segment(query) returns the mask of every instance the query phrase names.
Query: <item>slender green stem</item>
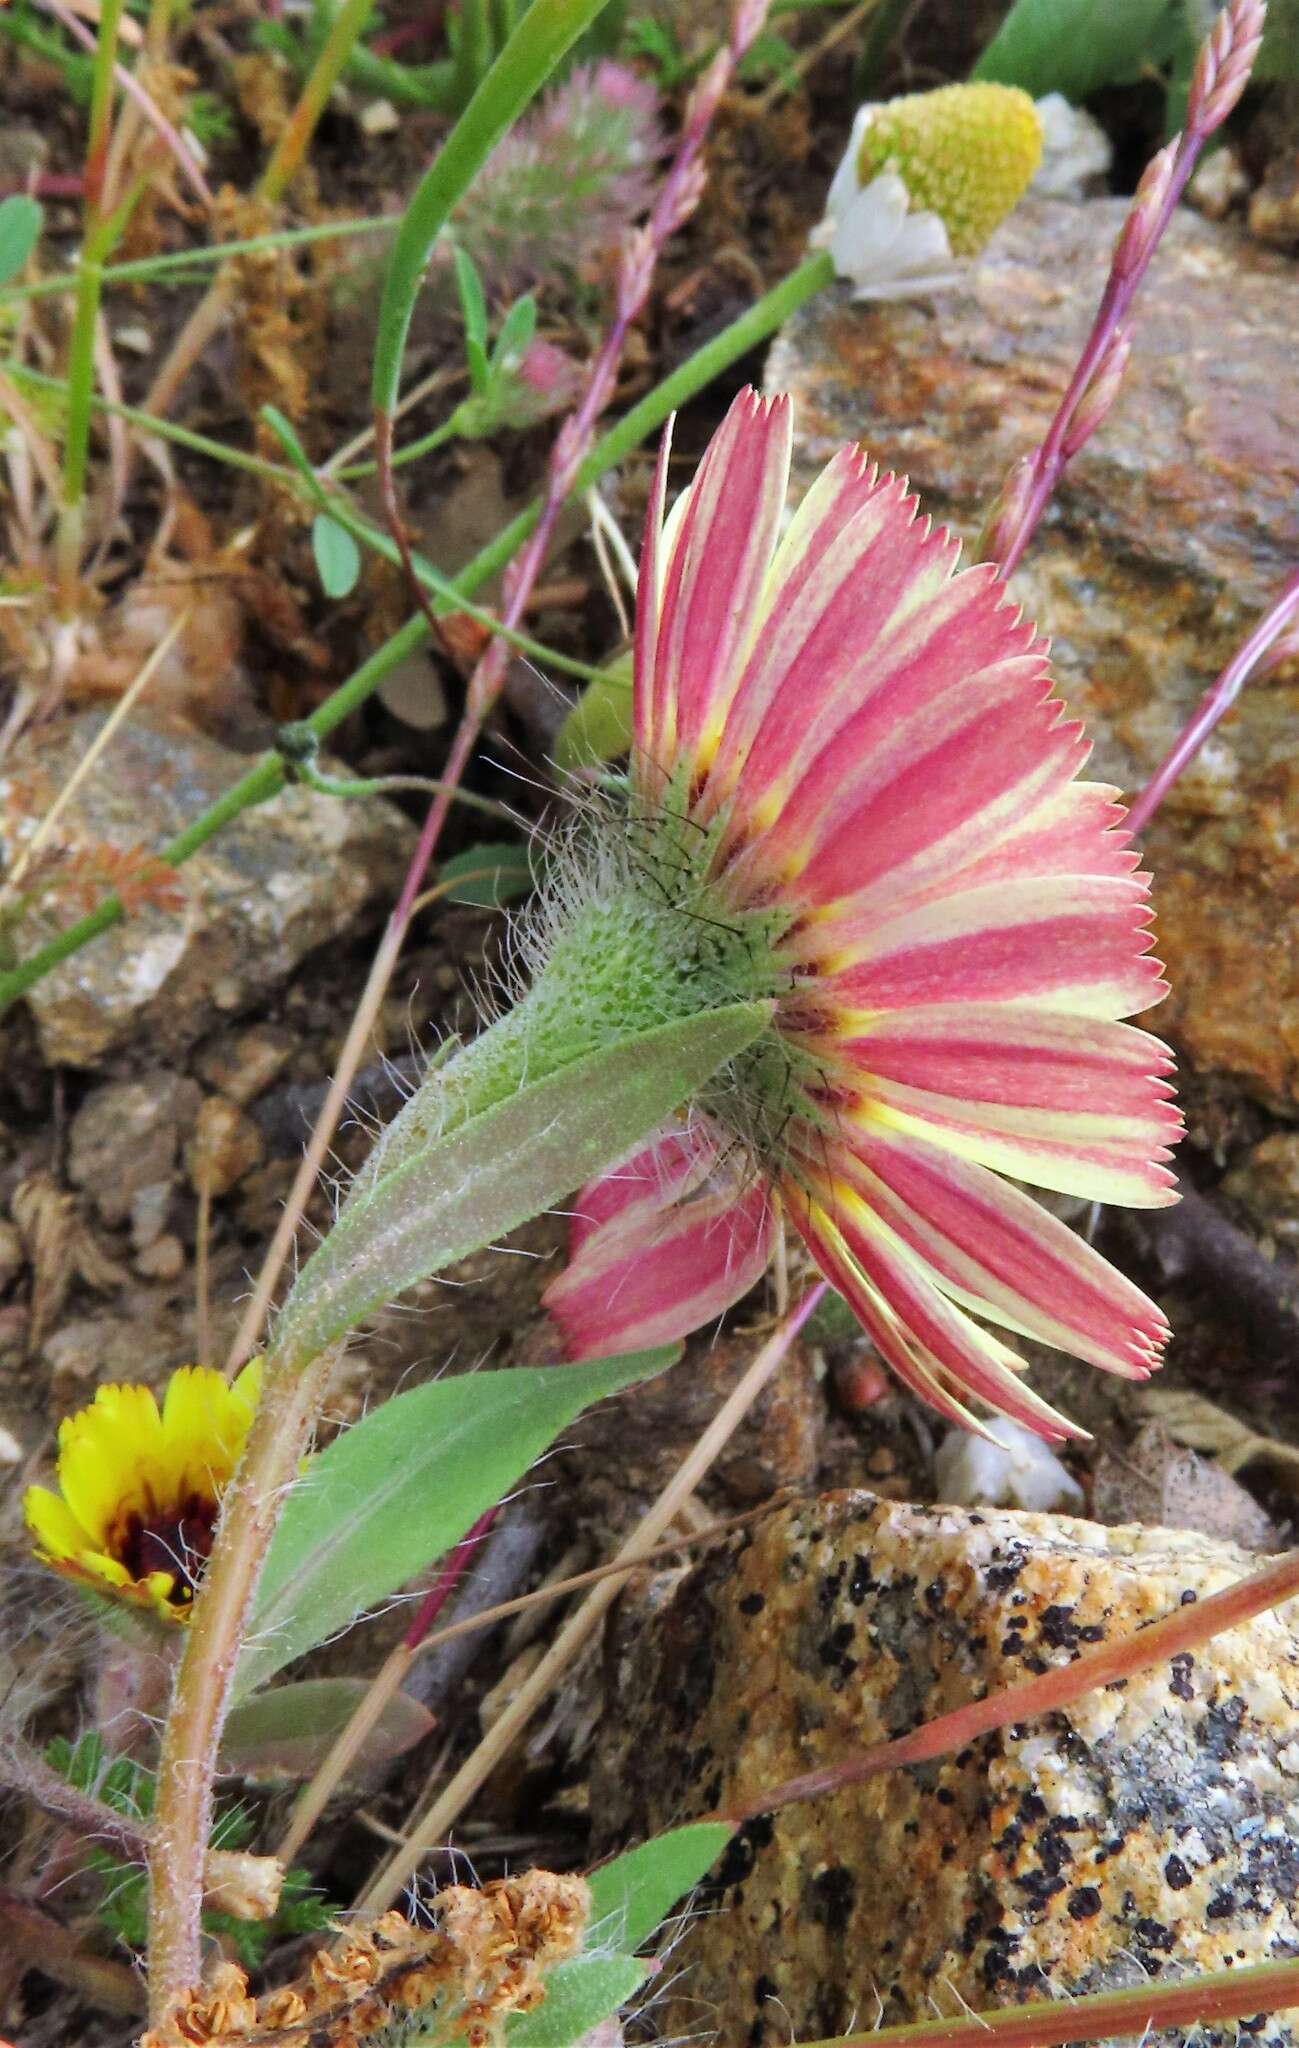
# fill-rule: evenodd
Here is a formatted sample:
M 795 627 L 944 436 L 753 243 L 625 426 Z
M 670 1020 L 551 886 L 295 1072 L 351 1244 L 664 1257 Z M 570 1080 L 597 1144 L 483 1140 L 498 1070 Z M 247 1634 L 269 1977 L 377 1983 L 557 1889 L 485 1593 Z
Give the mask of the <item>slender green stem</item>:
M 325 491 L 314 471 L 278 464 L 235 449 L 138 408 L 108 400 L 95 393 L 92 407 L 205 457 L 283 485 L 324 512 L 385 559 L 396 564 L 398 550 L 386 534 L 360 517 L 345 498 Z M 531 658 L 550 668 L 588 682 L 606 679 L 605 670 L 565 654 L 530 635 L 508 627 L 490 609 L 474 604 L 452 579 L 444 577 L 420 555 L 412 557 L 421 580 L 452 609 L 458 609 Z M 63 381 L 32 371 L 22 364 L 0 362 L 0 373 L 8 369 L 18 381 L 42 390 L 63 392 Z
M 259 196 L 271 202 L 277 201 L 300 166 L 317 123 L 365 27 L 372 10 L 373 0 L 343 0 L 299 97 L 258 183 Z
M 196 268 L 218 266 L 230 257 L 290 248 L 342 237 L 396 233 L 400 216 L 392 215 L 326 222 L 307 227 L 284 230 L 207 246 L 172 252 L 102 267 L 102 283 L 105 289 L 127 283 L 154 282 L 175 274 L 184 285 Z M 78 291 L 79 270 L 72 270 L 64 274 L 0 289 L 0 305 L 15 301 Z
M 460 106 L 466 105 L 486 71 L 492 54 L 492 45 L 485 0 L 462 0 L 459 17 L 459 33 L 453 60 L 453 89 Z
M 403 356 L 413 310 L 424 281 L 429 255 L 451 212 L 498 141 L 535 96 L 561 59 L 600 11 L 605 0 L 532 0 L 532 5 L 478 87 L 407 206 L 389 263 L 378 322 L 372 391 L 375 413 L 391 415 L 397 404 Z
M 674 410 L 769 337 L 797 308 L 833 281 L 833 267 L 827 252 L 818 252 L 684 363 L 598 441 L 576 476 L 572 496 L 579 497 L 606 471 L 631 453 Z M 275 795 L 283 783 L 283 764 L 275 754 L 263 757 L 244 777 L 161 850 L 161 858 L 179 867 L 238 815 Z M 387 675 L 421 646 L 427 632 L 422 616 L 408 621 L 320 706 L 308 722 L 322 739 L 367 700 Z M 0 1014 L 51 971 L 125 916 L 121 898 L 113 895 L 9 971 L 0 974 Z M 541 512 L 537 499 L 461 570 L 453 582 L 459 604 L 505 567 Z
M 67 403 L 60 515 L 56 543 L 56 566 L 61 608 L 68 614 L 74 605 L 81 550 L 84 513 L 83 507 L 94 383 L 94 347 L 102 285 L 102 266 L 121 227 L 121 210 L 105 220 L 105 182 L 115 86 L 114 72 L 124 0 L 102 0 L 96 45 L 85 163 L 85 205 L 83 245 L 67 371 Z

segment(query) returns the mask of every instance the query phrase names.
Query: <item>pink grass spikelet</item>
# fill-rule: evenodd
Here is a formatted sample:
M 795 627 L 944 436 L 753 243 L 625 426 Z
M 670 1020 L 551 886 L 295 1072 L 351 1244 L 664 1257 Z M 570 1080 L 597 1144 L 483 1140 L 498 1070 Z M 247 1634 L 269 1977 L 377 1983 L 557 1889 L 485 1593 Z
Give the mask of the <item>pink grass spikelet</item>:
M 1266 0 L 1235 0 L 1218 16 L 1198 56 L 1188 97 L 1187 128 L 1207 137 L 1217 129 L 1235 107 L 1249 79 L 1262 39 L 1266 15 Z
M 1126 330 L 1119 328 L 1111 337 L 1105 353 L 1089 384 L 1080 397 L 1071 416 L 1062 446 L 1065 461 L 1071 460 L 1107 417 L 1118 394 L 1131 352 L 1131 340 Z
M 784 524 L 792 431 L 789 399 L 737 398 L 684 495 L 667 512 L 668 439 L 660 453 L 641 562 L 636 621 L 629 838 L 657 901 L 681 903 L 683 944 L 775 1001 L 773 1026 L 704 1107 L 702 1152 L 686 1163 L 679 1132 L 634 1169 L 650 1195 L 603 1182 L 583 1192 L 569 1270 L 550 1292 L 552 1312 L 588 1355 L 692 1328 L 752 1284 L 772 1194 L 897 1376 L 948 1419 L 977 1428 L 968 1400 L 1060 1440 L 1072 1427 L 1022 1383 L 1023 1360 L 986 1325 L 1026 1335 L 1134 1380 L 1154 1370 L 1168 1331 L 1160 1309 L 1013 1182 L 1142 1207 L 1176 1199 L 1167 1157 L 1181 1130 L 1163 1045 L 1123 1022 L 1166 992 L 1150 948 L 1148 892 L 1112 789 L 1080 780 L 1089 748 L 1053 692 L 1044 645 L 987 565 L 959 570 L 957 541 L 922 519 L 906 486 L 851 447 L 840 450 Z M 738 1141 L 751 1162 L 731 1188 L 731 1227 L 709 1253 L 683 1216 L 681 1275 L 658 1258 L 677 1177 L 714 1227 L 728 1196 L 712 1175 L 714 1147 L 734 1167 Z

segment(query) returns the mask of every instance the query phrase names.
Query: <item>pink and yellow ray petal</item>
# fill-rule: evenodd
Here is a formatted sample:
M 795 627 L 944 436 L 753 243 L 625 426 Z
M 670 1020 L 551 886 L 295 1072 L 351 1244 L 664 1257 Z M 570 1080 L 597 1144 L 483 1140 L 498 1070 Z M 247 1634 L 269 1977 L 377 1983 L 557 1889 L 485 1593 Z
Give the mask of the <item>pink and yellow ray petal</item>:
M 952 1002 L 1026 1004 L 1114 1021 L 1149 1007 L 1163 990 L 1159 963 L 1148 956 L 1150 915 L 1144 877 L 1071 877 L 1066 888 L 1054 877 L 1033 877 L 957 890 L 886 918 L 862 912 L 809 915 L 783 944 L 782 955 L 795 970 L 815 968 L 818 1000 L 827 1013 L 890 1010 Z
M 1145 1378 L 1157 1363 L 1169 1329 L 1162 1310 L 1075 1233 L 1028 1196 L 987 1169 L 960 1159 L 921 1138 L 878 1132 L 869 1137 L 859 1133 L 833 1153 L 833 1169 L 927 1267 L 944 1292 L 977 1315 L 1127 1378 Z
M 658 591 L 658 616 L 654 642 L 652 734 L 654 757 L 661 762 L 681 750 L 692 763 L 711 747 L 722 729 L 736 679 L 737 665 L 775 549 L 788 478 L 792 433 L 791 407 L 787 398 L 765 399 L 746 391 L 736 399 L 709 447 L 687 495 L 663 533 L 661 572 L 656 563 L 645 606 Z
M 609 1355 L 675 1341 L 718 1317 L 756 1284 L 771 1259 L 776 1220 L 769 1190 L 763 1180 L 720 1157 L 714 1140 L 702 1130 L 692 1134 L 670 1131 L 578 1197 L 568 1266 L 543 1295 L 543 1304 L 564 1340 L 565 1356 L 572 1360 Z

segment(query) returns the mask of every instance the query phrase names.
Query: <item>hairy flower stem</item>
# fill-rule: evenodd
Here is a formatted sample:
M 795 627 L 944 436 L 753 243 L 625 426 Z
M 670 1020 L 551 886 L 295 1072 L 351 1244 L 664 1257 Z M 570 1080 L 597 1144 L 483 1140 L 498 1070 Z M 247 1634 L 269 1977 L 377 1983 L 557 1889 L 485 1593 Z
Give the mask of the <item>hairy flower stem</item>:
M 218 1748 L 251 1605 L 282 1500 L 305 1450 L 336 1353 L 329 1349 L 305 1364 L 297 1351 L 282 1347 L 267 1356 L 261 1397 L 238 1468 L 224 1498 L 219 1526 L 196 1598 L 162 1740 L 149 1853 L 149 1987 L 151 2020 L 161 2027 L 175 2001 L 199 1983 L 200 1924 Z
M 1004 578 L 1014 572 L 1033 536 L 1063 472 L 1107 414 L 1117 393 L 1130 346 L 1126 325 L 1131 306 L 1207 140 L 1226 119 L 1246 86 L 1262 37 L 1265 0 L 1229 0 L 1200 50 L 1191 84 L 1185 129 L 1148 164 L 1119 238 L 1099 310 L 1065 394 L 1038 450 L 1015 465 L 988 515 L 979 547 L 980 558 L 997 563 Z

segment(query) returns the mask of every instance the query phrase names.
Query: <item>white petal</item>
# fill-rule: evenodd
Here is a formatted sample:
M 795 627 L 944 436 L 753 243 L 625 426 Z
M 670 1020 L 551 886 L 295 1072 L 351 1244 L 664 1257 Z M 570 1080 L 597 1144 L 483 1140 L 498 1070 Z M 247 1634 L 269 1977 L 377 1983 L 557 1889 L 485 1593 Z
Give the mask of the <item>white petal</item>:
M 846 211 L 862 189 L 858 167 L 858 162 L 863 138 L 878 109 L 873 103 L 861 107 L 856 114 L 848 144 L 827 194 L 826 215 L 831 222 L 837 222 Z
M 1082 199 L 1089 181 L 1107 174 L 1112 161 L 1112 148 L 1104 130 L 1087 111 L 1073 106 L 1058 92 L 1046 95 L 1035 102 L 1044 140 L 1040 165 L 1031 182 L 1031 191 L 1042 196 Z

